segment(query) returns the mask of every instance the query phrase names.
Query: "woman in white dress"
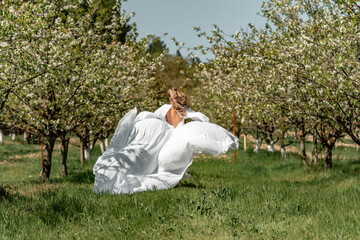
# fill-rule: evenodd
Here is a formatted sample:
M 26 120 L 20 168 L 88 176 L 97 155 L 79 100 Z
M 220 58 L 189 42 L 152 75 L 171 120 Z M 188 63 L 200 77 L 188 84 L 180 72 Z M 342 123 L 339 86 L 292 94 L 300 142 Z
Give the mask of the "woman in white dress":
M 191 164 L 195 154 L 206 153 L 216 156 L 229 150 L 238 148 L 238 141 L 236 137 L 218 125 L 210 123 L 208 118 L 203 114 L 190 109 L 191 104 L 186 95 L 176 88 L 171 88 L 168 92 L 169 99 L 171 104 L 165 104 L 153 113 L 144 111 L 138 114 L 136 108 L 130 111 L 120 120 L 116 130 L 107 150 L 98 159 L 93 169 L 95 177 L 94 192 L 98 193 L 105 192 L 113 194 L 124 193 L 131 193 L 143 191 L 168 189 L 177 185 L 181 179 L 190 176 L 185 172 Z M 184 124 L 186 118 L 190 118 L 195 121 Z

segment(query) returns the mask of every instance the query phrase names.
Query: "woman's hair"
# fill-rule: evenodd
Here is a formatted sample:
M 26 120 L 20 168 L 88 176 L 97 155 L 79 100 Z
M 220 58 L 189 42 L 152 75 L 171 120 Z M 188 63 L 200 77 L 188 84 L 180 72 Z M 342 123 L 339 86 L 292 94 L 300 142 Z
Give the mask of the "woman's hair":
M 186 112 L 184 108 L 185 106 L 190 107 L 191 107 L 191 103 L 187 96 L 177 88 L 173 87 L 168 90 L 168 94 L 171 104 L 176 111 L 182 116 L 186 116 Z

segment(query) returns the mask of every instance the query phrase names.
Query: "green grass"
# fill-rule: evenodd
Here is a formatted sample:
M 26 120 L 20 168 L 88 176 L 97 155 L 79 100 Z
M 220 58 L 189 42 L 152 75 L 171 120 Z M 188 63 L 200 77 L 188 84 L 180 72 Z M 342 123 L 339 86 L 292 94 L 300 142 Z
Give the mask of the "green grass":
M 163 191 L 153 191 L 124 195 L 97 195 L 92 192 L 93 180 L 92 167 L 100 151 L 96 147 L 92 161 L 81 165 L 78 159 L 78 148 L 71 145 L 69 159 L 69 177 L 60 178 L 60 158 L 59 149 L 55 149 L 51 179 L 45 183 L 40 181 L 40 162 L 39 155 L 28 155 L 39 153 L 39 145 L 13 144 L 6 138 L 6 144 L 0 147 L 0 161 L 8 161 L 0 166 L 0 239 L 360 239 L 360 164 L 355 149 L 349 148 L 344 160 L 334 160 L 334 166 L 331 170 L 318 167 L 303 167 L 297 154 L 290 154 L 286 160 L 281 160 L 279 152 L 271 154 L 261 150 L 258 155 L 249 150 L 245 152 L 239 150 L 237 154 L 237 164 L 234 165 L 232 151 L 224 157 L 215 158 L 207 156 L 197 157 L 188 171 L 192 176 L 191 181 L 182 181 L 182 187 Z M 17 158 L 9 159 L 16 152 Z

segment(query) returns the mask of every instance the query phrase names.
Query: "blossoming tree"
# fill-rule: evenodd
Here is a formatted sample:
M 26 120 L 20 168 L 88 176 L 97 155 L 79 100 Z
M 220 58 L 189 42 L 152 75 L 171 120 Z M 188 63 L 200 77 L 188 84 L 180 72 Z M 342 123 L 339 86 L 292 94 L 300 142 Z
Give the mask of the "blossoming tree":
M 62 142 L 62 153 L 63 175 L 66 175 L 66 165 L 67 147 L 70 134 L 80 127 L 92 123 L 99 123 L 105 118 L 118 115 L 121 110 L 126 109 L 126 103 L 132 96 L 137 88 L 146 89 L 151 80 L 155 62 L 149 62 L 143 48 L 143 44 L 136 43 L 134 38 L 129 37 L 124 44 L 118 41 L 117 37 L 121 32 L 122 26 L 128 22 L 124 12 L 119 14 L 120 3 L 115 4 L 111 18 L 106 26 L 91 22 L 93 11 L 77 12 L 83 8 L 83 4 L 91 4 L 91 1 L 64 0 L 49 1 L 45 0 L 31 1 L 27 2 L 14 0 L 4 1 L 1 7 L 1 30 L 0 40 L 2 48 L 1 57 L 2 79 L 4 84 L 13 86 L 8 97 L 10 103 L 4 106 L 9 109 L 18 123 L 42 134 L 45 140 L 44 162 L 42 168 L 42 178 L 47 179 L 50 175 L 52 154 L 56 138 L 60 138 Z M 139 101 L 144 99 L 144 95 L 139 95 Z M 22 84 L 11 84 L 11 81 Z
M 305 137 L 309 132 L 317 136 L 323 146 L 325 154 L 325 166 L 332 167 L 332 150 L 337 140 L 347 134 L 357 143 L 359 143 L 359 65 L 359 6 L 356 1 L 302 0 L 271 0 L 263 4 L 262 12 L 272 24 L 261 30 L 252 27 L 250 32 L 245 32 L 228 35 L 218 30 L 207 36 L 212 46 L 210 50 L 215 53 L 215 59 L 199 68 L 197 75 L 210 90 L 226 97 L 234 96 L 240 108 L 239 114 L 248 121 L 255 122 L 254 126 L 266 127 L 272 125 L 281 136 L 289 129 L 295 127 L 300 130 L 302 161 L 307 165 L 305 146 Z

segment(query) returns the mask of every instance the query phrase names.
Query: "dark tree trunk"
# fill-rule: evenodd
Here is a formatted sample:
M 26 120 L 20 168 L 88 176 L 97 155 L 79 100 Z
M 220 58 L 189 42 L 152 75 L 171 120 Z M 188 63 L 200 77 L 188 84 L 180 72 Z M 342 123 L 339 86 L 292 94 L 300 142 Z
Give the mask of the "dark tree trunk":
M 303 164 L 303 165 L 308 166 L 307 158 L 306 154 L 305 139 L 306 135 L 305 134 L 305 125 L 303 124 L 301 124 L 299 132 L 300 144 L 300 148 L 301 160 Z
M 332 167 L 332 149 L 331 149 L 327 147 L 324 148 L 325 154 L 325 167 Z
M 67 159 L 68 151 L 69 139 L 67 138 L 62 138 L 61 141 L 61 176 L 67 176 Z
M 43 163 L 41 175 L 42 180 L 44 180 L 49 179 L 51 170 L 51 165 L 52 155 L 55 143 L 56 137 L 54 134 L 50 134 L 50 135 L 46 137 L 45 147 L 43 159 Z
M 328 129 L 327 131 L 324 125 L 322 125 L 320 129 L 321 131 L 319 135 L 318 133 L 319 139 L 324 149 L 325 157 L 325 167 L 332 167 L 332 152 L 336 142 L 341 136 L 342 138 L 342 132 L 338 130 Z
M 325 167 L 332 167 L 332 152 L 335 146 L 336 138 L 334 137 L 330 137 L 324 146 L 325 158 Z

